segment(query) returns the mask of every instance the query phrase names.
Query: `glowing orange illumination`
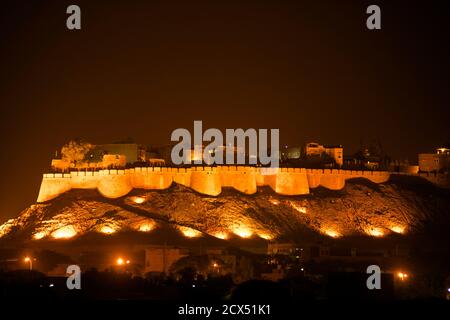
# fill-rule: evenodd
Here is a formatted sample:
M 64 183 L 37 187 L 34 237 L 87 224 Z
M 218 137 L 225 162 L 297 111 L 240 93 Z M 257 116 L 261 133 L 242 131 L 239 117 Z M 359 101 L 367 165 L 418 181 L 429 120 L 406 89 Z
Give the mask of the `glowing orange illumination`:
M 123 258 L 119 258 L 116 260 L 116 264 L 120 266 L 124 264 L 124 262 Z
M 252 236 L 253 234 L 253 232 L 248 228 L 244 226 L 240 226 L 238 227 L 237 227 L 232 230 L 233 232 L 234 233 L 240 237 L 244 238 L 248 238 Z
M 393 231 L 393 232 L 403 234 L 405 231 L 405 227 L 401 226 L 395 226 L 390 229 Z
M 218 267 L 218 265 L 215 261 L 215 263 L 213 263 L 213 267 L 216 268 Z
M 34 234 L 33 235 L 33 239 L 38 240 L 43 238 L 48 235 L 47 234 L 46 232 L 38 232 Z
M 139 224 L 138 231 L 143 232 L 148 232 L 154 229 L 154 225 L 151 223 L 142 223 L 140 226 Z
M 10 232 L 15 221 L 15 219 L 8 219 L 4 224 L 0 225 L 0 238 L 4 236 Z
M 300 206 L 292 202 L 290 203 L 292 208 L 293 208 L 297 211 L 304 214 L 308 212 L 307 211 L 306 207 Z
M 270 234 L 266 233 L 258 233 L 258 236 L 263 239 L 268 240 L 273 240 L 274 238 L 274 236 Z
M 102 226 L 100 229 L 100 231 L 101 233 L 110 234 L 114 233 L 116 230 L 109 226 Z
M 325 231 L 324 229 L 324 233 L 328 236 L 329 236 L 333 238 L 337 238 L 342 236 L 341 234 L 336 231 L 332 229 L 326 229 Z
M 191 238 L 197 237 L 201 236 L 201 232 L 197 230 L 187 227 L 179 227 L 180 231 L 182 232 L 184 236 Z
M 146 200 L 146 198 L 145 197 L 141 197 L 137 196 L 132 198 L 133 202 L 137 204 L 141 204 L 145 202 Z
M 76 235 L 77 233 L 77 232 L 74 227 L 69 225 L 70 226 L 65 226 L 53 232 L 52 232 L 51 236 L 56 239 L 70 238 Z
M 368 234 L 375 237 L 382 237 L 384 235 L 383 231 L 379 228 L 371 228 L 366 231 L 367 233 Z
M 218 233 L 214 233 L 213 236 L 220 239 L 228 239 L 228 234 L 224 232 L 216 232 Z
M 25 263 L 26 262 L 30 262 L 31 260 L 31 258 L 27 256 L 27 257 L 24 258 Z
M 274 205 L 279 205 L 280 202 L 278 200 L 274 199 L 272 199 L 268 200 Z
M 403 272 L 398 272 L 397 274 L 398 278 L 402 281 L 406 280 L 408 278 L 408 274 Z

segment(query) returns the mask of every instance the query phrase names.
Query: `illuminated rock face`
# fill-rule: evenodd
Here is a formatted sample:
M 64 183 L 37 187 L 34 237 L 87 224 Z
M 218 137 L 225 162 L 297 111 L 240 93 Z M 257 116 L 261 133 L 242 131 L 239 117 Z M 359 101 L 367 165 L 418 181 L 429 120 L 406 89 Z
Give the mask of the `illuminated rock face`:
M 308 194 L 310 189 L 321 186 L 333 190 L 343 189 L 346 180 L 354 178 L 364 178 L 376 183 L 382 183 L 389 180 L 390 174 L 386 172 L 354 171 L 323 169 L 283 168 L 266 170 L 259 168 L 243 166 L 219 166 L 217 167 L 169 168 L 137 168 L 122 170 L 102 170 L 94 172 L 72 172 L 68 174 L 44 174 L 37 202 L 44 202 L 55 198 L 61 194 L 72 189 L 97 189 L 104 196 L 108 198 L 117 198 L 127 195 L 132 189 L 137 188 L 149 190 L 163 190 L 169 188 L 174 182 L 190 188 L 200 193 L 213 196 L 219 195 L 224 187 L 230 187 L 245 194 L 255 194 L 258 186 L 269 186 L 277 193 L 284 195 L 297 195 Z
M 94 190 L 73 190 L 45 203 L 34 205 L 24 211 L 18 218 L 9 220 L 0 227 L 0 236 L 23 232 L 23 237 L 28 240 L 39 241 L 49 240 L 60 241 L 77 238 L 90 231 L 107 238 L 123 231 L 133 231 L 150 235 L 164 223 L 170 222 L 180 237 L 189 238 L 212 236 L 218 239 L 254 239 L 275 240 L 279 238 L 303 241 L 314 236 L 340 239 L 348 236 L 357 235 L 373 238 L 382 238 L 392 236 L 409 236 L 420 230 L 425 225 L 429 229 L 430 221 L 449 217 L 441 213 L 449 212 L 450 198 L 445 190 L 436 191 L 435 187 L 425 181 L 419 192 L 414 191 L 416 180 L 410 185 L 397 184 L 398 177 L 394 177 L 382 187 L 361 179 L 348 181 L 343 190 L 337 191 L 323 188 L 315 189 L 313 193 L 307 196 L 284 196 L 273 191 L 271 187 L 261 187 L 256 194 L 250 196 L 229 188 L 223 188 L 221 194 L 216 197 L 206 196 L 187 187 L 176 184 L 164 191 L 144 190 L 133 190 L 129 195 L 114 201 L 107 200 Z M 437 225 L 445 230 L 445 221 L 435 220 Z

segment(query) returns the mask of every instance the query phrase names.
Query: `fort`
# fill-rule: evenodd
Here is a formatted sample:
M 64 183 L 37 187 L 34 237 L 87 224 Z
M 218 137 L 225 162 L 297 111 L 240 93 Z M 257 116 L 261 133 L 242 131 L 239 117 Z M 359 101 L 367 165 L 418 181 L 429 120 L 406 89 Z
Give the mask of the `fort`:
M 195 191 L 206 195 L 215 196 L 219 195 L 224 187 L 230 187 L 245 194 L 253 194 L 257 192 L 257 187 L 268 186 L 275 192 L 282 195 L 302 195 L 309 194 L 311 188 L 316 188 L 320 186 L 333 190 L 339 190 L 343 188 L 347 179 L 358 178 L 364 178 L 376 183 L 383 183 L 389 180 L 391 173 L 384 171 L 372 171 L 329 169 L 281 168 L 269 168 L 246 166 L 200 166 L 187 168 L 157 167 L 138 167 L 127 169 L 107 169 L 95 171 L 72 171 L 68 173 L 45 173 L 43 177 L 38 197 L 37 202 L 43 202 L 51 200 L 72 189 L 96 189 L 106 198 L 118 198 L 126 195 L 135 188 L 154 190 L 162 190 L 168 188 L 175 183 L 191 188 Z
M 96 189 L 106 198 L 117 198 L 127 195 L 132 189 L 165 190 L 175 183 L 188 187 L 199 193 L 216 197 L 222 192 L 222 188 L 232 188 L 245 194 L 255 194 L 258 187 L 269 186 L 275 193 L 283 195 L 302 195 L 309 194 L 310 190 L 321 186 L 335 191 L 344 188 L 346 180 L 354 178 L 363 178 L 376 183 L 384 183 L 393 175 L 404 174 L 423 178 L 440 187 L 450 188 L 449 174 L 441 171 L 447 165 L 450 149 L 440 147 L 436 154 L 422 155 L 418 166 L 399 166 L 398 170 L 391 170 L 365 150 L 360 158 L 353 159 L 348 163 L 344 163 L 343 146 L 324 146 L 317 143 L 306 143 L 303 160 L 321 160 L 325 155 L 328 160 L 324 162 L 309 162 L 312 168 L 303 166 L 309 161 L 295 162 L 301 156 L 301 151 L 292 152 L 288 149 L 283 150 L 281 157 L 284 163 L 284 167 L 263 167 L 259 165 L 211 165 L 183 167 L 171 163 L 164 148 L 155 153 L 153 149 L 132 143 L 124 143 L 96 145 L 71 141 L 61 149 L 62 158 L 52 159 L 52 173 L 44 173 L 37 202 L 44 202 L 55 198 L 63 193 L 72 189 Z M 186 154 L 188 163 L 202 163 L 203 145 L 197 146 Z M 232 148 L 233 155 L 237 157 L 245 155 L 243 148 Z M 355 159 L 360 169 L 355 169 Z M 437 163 L 441 166 L 432 166 Z

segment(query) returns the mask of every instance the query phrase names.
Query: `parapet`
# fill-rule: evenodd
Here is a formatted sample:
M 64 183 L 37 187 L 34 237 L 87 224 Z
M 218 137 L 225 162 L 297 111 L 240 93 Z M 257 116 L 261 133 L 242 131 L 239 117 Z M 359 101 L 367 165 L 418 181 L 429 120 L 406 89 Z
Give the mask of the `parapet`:
M 351 170 L 329 169 L 281 168 L 265 168 L 246 166 L 198 166 L 187 168 L 153 167 L 139 167 L 122 170 L 112 169 L 105 169 L 97 171 L 73 171 L 69 173 L 45 173 L 43 177 L 37 201 L 42 202 L 50 200 L 71 189 L 96 189 L 104 196 L 110 198 L 118 198 L 126 195 L 134 188 L 161 190 L 169 188 L 173 182 L 189 187 L 200 193 L 213 196 L 219 195 L 224 187 L 230 187 L 246 194 L 256 194 L 258 186 L 269 186 L 277 193 L 285 195 L 297 195 L 308 194 L 310 189 L 321 186 L 335 190 L 342 189 L 345 185 L 345 180 L 362 177 L 376 183 L 386 182 L 391 175 L 387 172 L 355 171 Z

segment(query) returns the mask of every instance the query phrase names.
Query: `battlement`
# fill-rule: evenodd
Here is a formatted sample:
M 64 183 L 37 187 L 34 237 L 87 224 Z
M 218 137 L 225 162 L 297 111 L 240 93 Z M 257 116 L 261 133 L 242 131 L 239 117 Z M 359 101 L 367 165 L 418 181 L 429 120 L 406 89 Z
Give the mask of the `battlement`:
M 342 189 L 345 185 L 345 180 L 353 178 L 365 178 L 376 183 L 382 183 L 388 181 L 391 173 L 385 172 L 361 171 L 334 169 L 277 168 L 266 168 L 246 166 L 223 166 L 215 167 L 207 166 L 201 166 L 186 168 L 156 167 L 139 167 L 121 170 L 115 169 L 105 169 L 97 171 L 73 171 L 69 173 L 47 173 L 43 175 L 40 191 L 37 201 L 44 202 L 52 199 L 63 193 L 72 189 L 96 189 L 104 196 L 110 198 L 118 198 L 126 195 L 134 188 L 161 190 L 169 188 L 174 182 L 191 188 L 200 193 L 215 196 L 219 195 L 224 187 L 231 187 L 245 194 L 255 194 L 258 186 L 269 186 L 277 193 L 285 195 L 295 195 L 308 194 L 310 189 L 321 186 L 335 190 Z

